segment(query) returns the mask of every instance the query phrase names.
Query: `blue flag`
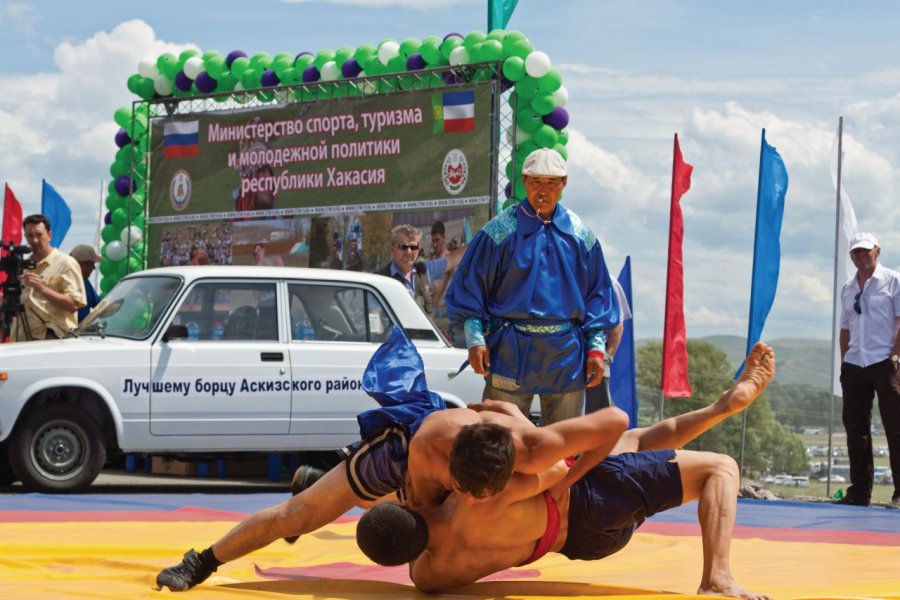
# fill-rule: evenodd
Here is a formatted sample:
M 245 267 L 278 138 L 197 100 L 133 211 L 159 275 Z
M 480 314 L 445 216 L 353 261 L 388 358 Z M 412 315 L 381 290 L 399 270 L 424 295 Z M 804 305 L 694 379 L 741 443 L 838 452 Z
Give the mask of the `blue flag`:
M 488 0 L 488 31 L 495 29 L 505 29 L 516 6 L 518 0 Z
M 44 180 L 43 181 L 42 194 L 41 213 L 49 220 L 52 233 L 50 242 L 52 247 L 59 248 L 67 233 L 71 226 L 72 220 L 71 211 L 67 204 L 54 187 Z
M 760 339 L 765 322 L 775 298 L 780 266 L 780 233 L 782 225 L 785 198 L 788 186 L 788 175 L 783 161 L 776 149 L 767 144 L 763 128 L 759 176 L 750 306 L 746 355 Z M 740 374 L 743 369 L 743 363 L 736 375 Z
M 622 337 L 611 366 L 610 379 L 610 397 L 614 399 L 615 406 L 626 412 L 629 417 L 629 429 L 636 428 L 638 420 L 638 410 L 636 376 L 636 363 L 634 337 L 633 329 L 634 307 L 632 295 L 630 255 L 627 259 L 617 279 L 622 287 L 632 314 L 632 319 L 624 320 Z

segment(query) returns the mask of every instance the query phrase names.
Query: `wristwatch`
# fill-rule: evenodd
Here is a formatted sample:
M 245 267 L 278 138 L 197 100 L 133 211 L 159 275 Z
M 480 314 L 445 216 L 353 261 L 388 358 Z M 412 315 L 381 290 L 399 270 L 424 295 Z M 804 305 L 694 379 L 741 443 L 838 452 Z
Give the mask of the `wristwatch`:
M 891 360 L 896 366 L 899 362 L 900 364 L 900 355 L 895 354 L 891 356 Z

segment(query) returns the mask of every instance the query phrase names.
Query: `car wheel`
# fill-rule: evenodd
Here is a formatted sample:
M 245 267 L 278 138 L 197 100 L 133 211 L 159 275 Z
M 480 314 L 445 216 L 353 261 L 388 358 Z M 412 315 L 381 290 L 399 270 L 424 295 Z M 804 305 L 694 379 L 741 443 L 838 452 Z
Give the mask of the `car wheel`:
M 105 461 L 105 448 L 96 425 L 90 417 L 77 407 L 63 404 L 48 404 L 30 413 L 15 431 L 8 449 L 12 470 L 27 489 L 45 492 L 76 492 L 87 488 L 98 475 Z

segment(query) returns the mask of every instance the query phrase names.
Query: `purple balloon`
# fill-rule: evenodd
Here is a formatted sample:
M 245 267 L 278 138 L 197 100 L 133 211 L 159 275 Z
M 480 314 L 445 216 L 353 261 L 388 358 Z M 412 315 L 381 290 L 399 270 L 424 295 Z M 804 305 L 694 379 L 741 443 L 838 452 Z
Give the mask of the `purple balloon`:
M 420 70 L 426 68 L 426 62 L 422 57 L 420 53 L 415 53 L 410 55 L 406 62 L 407 70 Z
M 311 65 L 303 71 L 302 80 L 304 83 L 308 83 L 318 81 L 320 78 L 320 74 L 318 69 L 313 65 Z
M 305 55 L 314 56 L 311 52 L 305 51 L 303 51 L 296 54 L 295 59 L 295 61 L 300 57 Z
M 131 178 L 127 176 L 122 176 L 117 178 L 115 182 L 115 188 L 117 193 L 121 196 L 129 196 L 132 192 L 134 188 Z
M 445 41 L 449 38 L 454 36 L 459 38 L 464 39 L 464 37 L 461 33 L 451 32 L 444 36 L 443 41 Z
M 121 148 L 131 143 L 131 140 L 124 128 L 120 128 L 115 136 L 115 142 L 117 147 Z
M 513 87 L 516 84 L 501 74 L 500 76 L 500 80 L 501 92 L 505 91 Z
M 352 58 L 350 58 L 343 63 L 341 67 L 342 74 L 344 78 L 352 78 L 357 76 L 361 71 L 362 73 L 362 68 L 356 60 Z
M 569 113 L 562 107 L 555 107 L 550 113 L 542 117 L 543 122 L 553 127 L 558 130 L 564 129 L 569 124 Z
M 451 85 L 455 85 L 461 82 L 462 78 L 458 76 L 456 72 L 452 71 L 444 71 L 442 76 L 446 84 Z
M 226 57 L 226 63 L 229 69 L 231 68 L 232 64 L 237 58 L 242 57 L 247 57 L 246 53 L 240 50 L 232 50 Z
M 261 85 L 264 87 L 273 87 L 277 86 L 281 82 L 274 70 L 268 69 L 264 71 L 261 77 Z
M 110 225 L 111 223 L 111 212 L 107 211 L 105 214 L 104 219 L 104 224 L 106 225 Z
M 508 182 L 505 187 L 504 189 L 504 193 L 506 198 L 511 198 L 513 195 L 513 184 L 512 182 Z
M 179 71 L 176 75 L 174 79 L 175 87 L 184 92 L 190 91 L 192 86 L 193 82 L 183 71 Z
M 215 89 L 217 85 L 217 81 L 211 77 L 206 71 L 199 73 L 195 81 L 196 86 L 199 91 L 203 93 L 212 93 Z

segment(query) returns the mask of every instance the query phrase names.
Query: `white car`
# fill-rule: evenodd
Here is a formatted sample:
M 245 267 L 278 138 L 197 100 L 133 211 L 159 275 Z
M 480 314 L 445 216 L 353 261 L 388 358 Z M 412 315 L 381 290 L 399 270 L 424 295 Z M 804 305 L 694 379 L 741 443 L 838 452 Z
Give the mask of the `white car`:
M 197 455 L 224 453 L 337 449 L 359 437 L 356 415 L 378 404 L 361 390 L 361 376 L 371 355 L 398 325 L 412 338 L 425 364 L 428 387 L 453 407 L 480 400 L 484 380 L 469 369 L 449 380 L 467 358 L 466 351 L 452 347 L 402 285 L 389 277 L 356 272 L 275 267 L 190 266 L 153 269 L 124 277 L 70 338 L 0 346 L 0 485 L 20 480 L 27 489 L 52 492 L 84 490 L 97 477 L 109 452 Z

